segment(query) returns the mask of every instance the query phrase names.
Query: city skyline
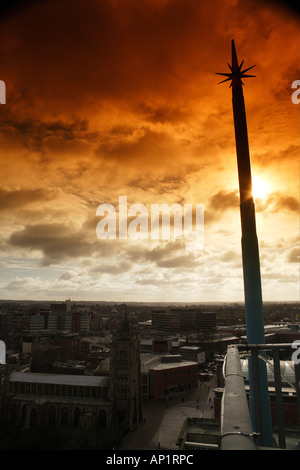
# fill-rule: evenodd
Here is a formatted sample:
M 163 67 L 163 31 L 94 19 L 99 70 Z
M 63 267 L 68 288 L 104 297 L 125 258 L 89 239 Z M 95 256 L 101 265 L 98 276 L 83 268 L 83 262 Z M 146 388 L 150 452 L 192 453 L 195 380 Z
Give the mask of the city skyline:
M 230 59 L 231 39 L 235 40 L 239 61 L 245 60 L 245 69 L 256 63 L 255 78 L 248 81 L 244 89 L 247 117 L 264 301 L 298 301 L 299 294 L 299 106 L 292 101 L 292 83 L 300 78 L 299 61 L 300 18 L 275 2 L 242 1 L 212 2 L 161 0 L 113 0 L 74 2 L 56 1 L 27 2 L 2 16 L 0 38 L 1 63 L 0 78 L 6 85 L 6 104 L 1 105 L 1 175 L 0 204 L 1 220 L 0 299 L 85 300 L 160 302 L 179 302 L 244 301 L 238 181 L 231 96 L 231 91 L 226 84 L 220 85 L 215 72 L 223 70 Z M 95 213 L 100 203 L 116 206 L 121 196 L 128 198 L 128 205 L 143 204 L 149 209 L 154 204 L 204 205 L 204 245 L 200 251 L 186 250 L 183 240 L 161 240 L 98 239 L 96 230 L 99 219 Z

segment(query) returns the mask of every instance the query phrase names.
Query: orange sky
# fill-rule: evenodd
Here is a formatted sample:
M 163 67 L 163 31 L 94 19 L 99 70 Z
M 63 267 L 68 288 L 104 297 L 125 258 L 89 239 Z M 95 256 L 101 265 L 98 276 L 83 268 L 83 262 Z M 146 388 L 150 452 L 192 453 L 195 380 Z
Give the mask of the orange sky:
M 227 72 L 231 51 L 231 38 L 235 39 L 239 62 L 245 59 L 245 68 L 255 64 L 256 78 L 247 79 L 244 87 L 253 178 L 259 177 L 269 184 L 265 197 L 256 198 L 257 227 L 260 250 L 263 292 L 264 300 L 299 300 L 299 107 L 291 102 L 292 82 L 300 78 L 299 56 L 300 20 L 296 13 L 273 2 L 253 0 L 90 0 L 84 1 L 46 0 L 42 2 L 24 2 L 1 16 L 0 41 L 0 79 L 6 83 L 6 104 L 0 106 L 1 171 L 0 176 L 1 258 L 0 299 L 72 299 L 130 301 L 243 301 L 238 183 L 231 96 L 228 84 L 216 85 L 221 80 L 214 72 Z M 187 251 L 181 240 L 99 240 L 96 235 L 96 209 L 99 204 L 110 203 L 117 207 L 119 195 L 128 196 L 128 203 L 157 204 L 205 204 L 204 245 L 201 251 Z

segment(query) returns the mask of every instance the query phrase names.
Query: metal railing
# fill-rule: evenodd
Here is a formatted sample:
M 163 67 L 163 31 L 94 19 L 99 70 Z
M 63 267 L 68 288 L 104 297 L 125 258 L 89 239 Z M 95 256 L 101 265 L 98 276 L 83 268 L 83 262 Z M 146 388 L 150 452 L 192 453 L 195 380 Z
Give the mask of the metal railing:
M 278 344 L 249 345 L 241 344 L 228 346 L 223 365 L 224 393 L 222 397 L 221 414 L 221 435 L 220 450 L 231 450 L 235 449 L 242 450 L 256 450 L 263 443 L 262 434 L 260 400 L 259 392 L 258 367 L 261 360 L 267 363 L 272 370 L 274 377 L 276 416 L 278 435 L 278 442 L 279 448 L 286 449 L 286 442 L 282 390 L 283 381 L 287 382 L 289 387 L 297 397 L 298 421 L 300 425 L 300 364 L 294 364 L 295 378 L 295 382 L 292 383 L 289 379 L 281 374 L 280 363 L 280 350 L 288 350 L 292 351 L 292 345 L 288 343 L 280 343 Z M 251 364 L 249 372 L 253 374 L 253 388 L 252 392 L 254 399 L 254 406 L 253 417 L 251 420 L 245 384 L 245 380 L 240 359 L 241 354 L 251 356 Z M 266 352 L 273 357 L 273 361 L 268 360 L 266 356 Z M 253 426 L 255 430 L 253 433 Z
M 221 414 L 221 435 L 220 450 L 256 450 L 252 428 L 247 399 L 244 380 L 238 348 L 233 345 L 228 347 L 223 366 L 223 375 L 225 383 L 224 392 L 222 397 Z

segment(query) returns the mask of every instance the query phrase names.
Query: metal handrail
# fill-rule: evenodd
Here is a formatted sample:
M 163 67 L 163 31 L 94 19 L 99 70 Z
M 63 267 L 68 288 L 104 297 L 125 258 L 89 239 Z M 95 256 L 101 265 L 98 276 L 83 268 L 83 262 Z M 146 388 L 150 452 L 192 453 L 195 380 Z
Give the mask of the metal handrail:
M 223 369 L 225 385 L 224 392 L 222 397 L 221 414 L 221 435 L 220 450 L 256 450 L 256 446 L 254 440 L 255 435 L 253 433 L 246 394 L 244 381 L 239 354 L 237 347 L 233 345 L 228 347 Z
M 246 449 L 256 449 L 260 445 L 261 439 L 256 439 L 257 434 L 252 432 L 252 426 L 242 369 L 240 358 L 240 354 L 246 354 L 253 358 L 252 364 L 253 370 L 258 367 L 258 358 L 272 366 L 275 380 L 276 401 L 279 447 L 286 448 L 282 399 L 281 380 L 282 377 L 297 394 L 299 424 L 300 422 L 300 364 L 295 364 L 295 370 L 296 388 L 280 371 L 280 366 L 279 351 L 288 349 L 292 350 L 292 344 L 288 343 L 277 343 L 275 344 L 240 344 L 232 345 L 227 348 L 227 354 L 224 359 L 223 368 L 223 375 L 225 384 L 221 407 L 221 449 L 237 449 L 241 450 Z M 256 414 L 255 419 L 258 430 L 258 435 L 261 430 L 259 423 L 261 410 L 257 404 L 259 401 L 259 397 L 255 396 L 256 408 Z M 273 355 L 274 366 L 261 354 L 257 351 L 271 351 Z M 258 388 L 254 390 L 255 394 L 259 393 L 259 384 Z

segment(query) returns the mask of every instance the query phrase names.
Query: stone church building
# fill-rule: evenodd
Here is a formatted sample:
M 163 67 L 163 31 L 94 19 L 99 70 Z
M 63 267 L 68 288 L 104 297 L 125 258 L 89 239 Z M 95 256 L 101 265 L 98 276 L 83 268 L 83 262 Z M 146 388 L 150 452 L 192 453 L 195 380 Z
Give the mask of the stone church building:
M 5 406 L 7 421 L 9 427 L 30 429 L 42 426 L 51 426 L 55 428 L 65 426 L 93 429 L 97 432 L 115 432 L 120 433 L 138 425 L 142 420 L 141 373 L 140 366 L 139 343 L 138 338 L 131 332 L 126 313 L 122 324 L 115 337 L 110 352 L 111 368 L 109 377 L 103 377 L 93 376 L 13 372 L 8 379 L 5 396 Z

